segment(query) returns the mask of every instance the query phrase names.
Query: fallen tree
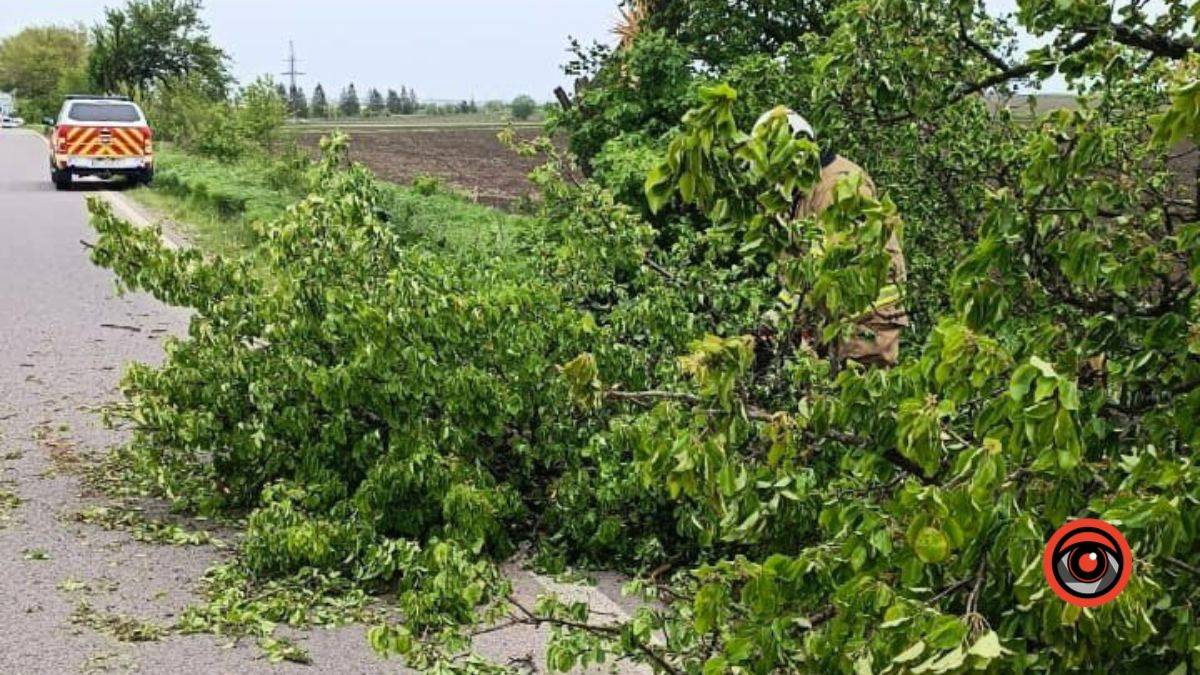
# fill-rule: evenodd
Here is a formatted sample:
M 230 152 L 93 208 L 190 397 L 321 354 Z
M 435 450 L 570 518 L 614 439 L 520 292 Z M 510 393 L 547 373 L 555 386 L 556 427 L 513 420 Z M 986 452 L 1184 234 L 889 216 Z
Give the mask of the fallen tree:
M 1020 64 L 1003 48 L 1012 28 L 958 2 L 833 3 L 821 40 L 799 37 L 780 54 L 744 53 L 744 58 L 700 69 L 678 35 L 646 29 L 619 53 L 599 56 L 588 92 L 558 122 L 588 149 L 593 178 L 584 182 L 548 141 L 522 148 L 553 156 L 537 177 L 545 198 L 537 224 L 520 234 L 516 255 L 432 247 L 381 210 L 382 194 L 365 170 L 344 167 L 343 140 L 331 140 L 314 193 L 264 230 L 255 256 L 238 262 L 172 252 L 95 205 L 96 262 L 114 268 L 125 285 L 198 310 L 187 339 L 172 343 L 162 368 L 135 367 L 126 378 L 137 465 L 182 506 L 217 511 L 252 509 L 240 562 L 249 582 L 335 572 L 372 591 L 394 591 L 400 619 L 372 631 L 373 645 L 426 668 L 490 670 L 465 655 L 472 627 L 513 620 L 554 626 L 549 663 L 562 670 L 606 658 L 631 658 L 667 673 L 1030 670 L 1197 667 L 1194 616 L 1200 476 L 1191 457 L 1200 417 L 1199 229 L 1194 185 L 1168 163 L 1198 134 L 1195 68 L 1181 12 L 1156 19 L 1098 4 L 1022 3 L 1020 24 L 1052 39 Z M 1134 578 L 1114 603 L 1083 611 L 1051 594 L 1039 571 L 1044 542 L 1062 522 L 1089 515 L 1119 525 L 1135 550 Z M 658 600 L 621 624 L 547 597 L 534 608 L 515 604 L 495 564 L 526 543 L 543 569 L 596 564 L 643 573 L 636 586 Z M 896 369 L 868 369 L 828 355 L 887 280 L 885 242 L 900 226 L 918 271 L 905 299 L 921 318 Z M 811 102 L 820 140 L 864 161 L 886 193 L 874 200 L 846 184 L 833 208 L 818 218 L 790 219 L 790 198 L 814 181 L 819 147 L 791 136 L 779 118 L 751 129 L 762 110 L 800 98 Z M 1022 120 L 974 95 L 1015 78 L 1059 72 L 1088 93 L 1072 108 Z

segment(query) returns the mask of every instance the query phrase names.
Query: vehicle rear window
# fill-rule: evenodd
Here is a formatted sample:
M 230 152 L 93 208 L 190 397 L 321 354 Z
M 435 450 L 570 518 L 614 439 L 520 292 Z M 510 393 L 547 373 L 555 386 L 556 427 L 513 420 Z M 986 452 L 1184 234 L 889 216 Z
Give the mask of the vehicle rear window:
M 86 103 L 75 103 L 70 107 L 69 116 L 72 120 L 84 122 L 98 122 L 131 123 L 140 121 L 141 117 L 138 110 L 135 106 L 128 104 Z

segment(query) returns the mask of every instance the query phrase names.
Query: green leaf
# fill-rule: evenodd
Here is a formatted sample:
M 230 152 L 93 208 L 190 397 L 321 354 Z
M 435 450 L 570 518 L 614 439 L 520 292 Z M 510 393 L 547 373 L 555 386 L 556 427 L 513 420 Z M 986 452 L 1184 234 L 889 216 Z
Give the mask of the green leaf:
M 960 645 L 967 633 L 967 626 L 958 617 L 942 615 L 936 618 L 925 636 L 925 640 L 931 649 L 940 650 L 948 649 Z
M 1014 372 L 1009 389 L 1009 395 L 1013 400 L 1018 402 L 1023 401 L 1037 375 L 1037 369 L 1029 363 L 1021 366 Z
M 892 659 L 893 663 L 905 663 L 914 660 L 919 657 L 924 653 L 926 646 L 923 640 L 915 643 Z
M 914 549 L 918 557 L 927 564 L 934 564 L 943 562 L 949 556 L 950 545 L 946 535 L 940 530 L 934 527 L 925 527 L 918 534 L 914 543 Z
M 703 671 L 704 675 L 722 675 L 727 671 L 728 665 L 726 659 L 722 656 L 714 656 L 706 660 Z
M 968 651 L 968 655 L 974 656 L 988 660 L 992 660 L 1000 657 L 1003 652 L 998 636 L 994 631 L 989 630 L 983 635 L 972 645 Z
M 1042 376 L 1047 378 L 1056 379 L 1058 376 L 1052 365 L 1036 356 L 1030 358 L 1029 363 L 1040 372 Z

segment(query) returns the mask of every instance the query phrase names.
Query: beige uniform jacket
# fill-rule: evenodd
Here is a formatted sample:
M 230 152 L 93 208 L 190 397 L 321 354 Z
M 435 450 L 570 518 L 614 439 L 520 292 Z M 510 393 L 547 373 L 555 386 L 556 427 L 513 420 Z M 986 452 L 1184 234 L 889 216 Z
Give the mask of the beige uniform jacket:
M 880 306 L 859 321 L 855 338 L 837 347 L 840 357 L 874 365 L 891 366 L 898 362 L 901 334 L 910 321 L 901 303 Z M 849 160 L 835 155 L 823 168 L 819 180 L 810 192 L 797 200 L 794 210 L 795 218 L 816 217 L 833 204 L 836 185 L 842 178 L 854 174 L 861 174 L 861 190 L 867 196 L 874 198 L 876 194 L 875 184 L 865 170 Z M 886 247 L 892 259 L 890 281 L 901 287 L 907 279 L 906 265 L 898 234 L 894 232 Z

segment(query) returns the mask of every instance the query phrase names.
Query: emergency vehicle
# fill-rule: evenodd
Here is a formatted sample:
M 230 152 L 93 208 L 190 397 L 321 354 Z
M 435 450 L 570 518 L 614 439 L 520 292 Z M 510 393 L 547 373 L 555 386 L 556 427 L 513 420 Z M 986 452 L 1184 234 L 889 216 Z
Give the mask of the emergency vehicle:
M 141 108 L 126 97 L 68 96 L 56 120 L 49 118 L 45 122 L 54 129 L 50 137 L 50 169 L 52 182 L 60 190 L 69 189 L 75 176 L 95 176 L 107 179 L 120 175 L 135 183 L 147 184 L 152 181 L 154 170 L 152 132 Z

